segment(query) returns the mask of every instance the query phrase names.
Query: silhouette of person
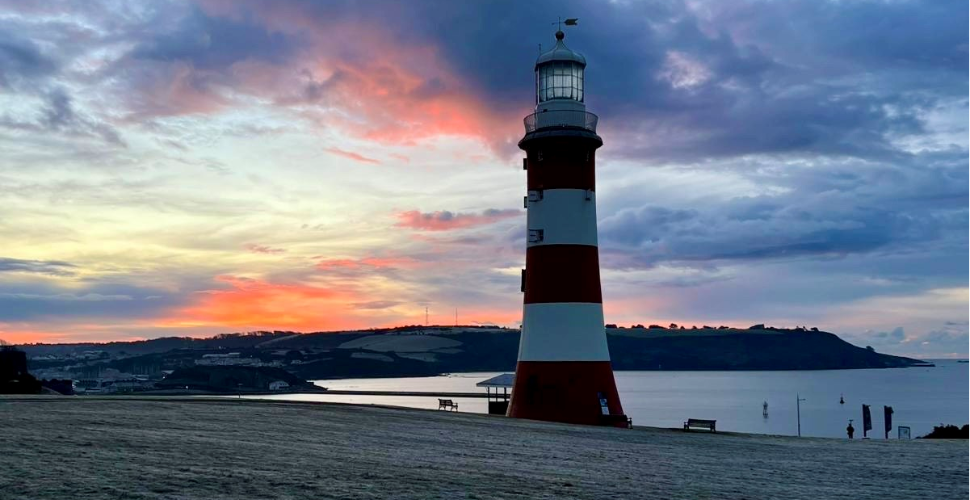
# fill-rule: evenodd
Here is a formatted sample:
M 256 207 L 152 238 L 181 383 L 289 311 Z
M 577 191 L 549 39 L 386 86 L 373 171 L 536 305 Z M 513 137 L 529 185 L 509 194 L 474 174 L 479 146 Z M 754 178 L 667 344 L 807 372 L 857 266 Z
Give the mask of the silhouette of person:
M 852 424 L 851 419 L 846 429 L 847 434 L 849 439 L 853 439 L 854 431 L 855 430 Z

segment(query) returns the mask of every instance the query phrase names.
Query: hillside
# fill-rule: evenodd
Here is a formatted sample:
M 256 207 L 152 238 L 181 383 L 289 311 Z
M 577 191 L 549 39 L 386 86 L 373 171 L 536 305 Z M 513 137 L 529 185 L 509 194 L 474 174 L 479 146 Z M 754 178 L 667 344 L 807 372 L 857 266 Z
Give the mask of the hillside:
M 303 379 L 415 376 L 478 371 L 511 371 L 515 369 L 519 340 L 519 330 L 488 327 L 405 327 L 396 329 L 302 334 L 290 332 L 268 332 L 244 335 L 223 335 L 207 339 L 166 339 L 129 343 L 22 346 L 31 358 L 30 370 L 48 376 L 99 376 L 109 369 L 124 373 L 155 373 L 206 364 L 208 358 L 234 353 L 228 364 L 282 368 Z M 882 354 L 852 345 L 831 333 L 817 331 L 769 329 L 713 329 L 671 330 L 660 328 L 610 328 L 606 330 L 614 368 L 618 370 L 798 370 L 912 367 L 918 360 Z

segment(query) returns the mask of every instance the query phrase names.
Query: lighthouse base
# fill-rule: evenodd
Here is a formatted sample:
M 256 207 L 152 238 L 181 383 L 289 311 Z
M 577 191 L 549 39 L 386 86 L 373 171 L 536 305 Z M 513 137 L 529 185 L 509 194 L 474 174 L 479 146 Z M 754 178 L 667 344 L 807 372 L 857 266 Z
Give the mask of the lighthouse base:
M 580 362 L 576 361 L 521 361 L 517 364 L 515 381 L 507 416 L 519 418 L 567 423 L 627 427 L 627 419 L 623 413 L 615 383 L 611 363 L 607 361 Z

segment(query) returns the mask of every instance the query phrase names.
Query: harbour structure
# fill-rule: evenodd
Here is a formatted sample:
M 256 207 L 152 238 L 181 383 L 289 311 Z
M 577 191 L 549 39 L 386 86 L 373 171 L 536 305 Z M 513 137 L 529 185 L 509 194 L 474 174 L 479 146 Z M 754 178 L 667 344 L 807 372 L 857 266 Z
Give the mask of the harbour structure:
M 522 166 L 527 171 L 527 192 L 524 203 L 527 213 L 527 237 L 526 266 L 521 276 L 524 299 L 522 330 L 514 385 L 507 415 L 511 417 L 582 424 L 626 426 L 628 421 L 624 414 L 616 387 L 606 340 L 598 259 L 595 178 L 595 152 L 603 143 L 596 131 L 598 116 L 586 111 L 584 79 L 586 66 L 586 57 L 567 48 L 564 42 L 565 34 L 560 30 L 556 32 L 556 46 L 538 56 L 535 66 L 535 111 L 524 118 L 525 134 L 518 145 L 527 154 Z

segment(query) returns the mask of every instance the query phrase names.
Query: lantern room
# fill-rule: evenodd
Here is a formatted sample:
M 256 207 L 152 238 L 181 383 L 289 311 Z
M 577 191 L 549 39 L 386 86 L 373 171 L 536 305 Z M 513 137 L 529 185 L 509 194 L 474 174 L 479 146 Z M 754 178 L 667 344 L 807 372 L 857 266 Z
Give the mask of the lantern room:
M 555 33 L 557 43 L 552 49 L 541 54 L 536 62 L 535 68 L 536 90 L 536 105 L 537 111 L 548 110 L 562 110 L 567 109 L 580 110 L 584 108 L 584 76 L 586 61 L 582 55 L 567 48 L 563 41 L 565 35 L 561 30 Z

